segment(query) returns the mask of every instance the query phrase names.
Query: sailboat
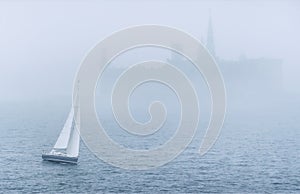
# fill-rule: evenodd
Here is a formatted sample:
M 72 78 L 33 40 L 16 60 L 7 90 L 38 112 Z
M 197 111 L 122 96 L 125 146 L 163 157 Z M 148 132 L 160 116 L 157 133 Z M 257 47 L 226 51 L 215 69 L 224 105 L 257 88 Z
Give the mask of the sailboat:
M 42 159 L 48 161 L 56 162 L 69 163 L 77 164 L 79 153 L 79 146 L 80 142 L 79 127 L 80 126 L 79 121 L 80 117 L 79 112 L 79 107 L 74 106 L 71 110 L 66 121 L 62 130 L 53 148 L 49 153 L 43 153 L 42 155 Z

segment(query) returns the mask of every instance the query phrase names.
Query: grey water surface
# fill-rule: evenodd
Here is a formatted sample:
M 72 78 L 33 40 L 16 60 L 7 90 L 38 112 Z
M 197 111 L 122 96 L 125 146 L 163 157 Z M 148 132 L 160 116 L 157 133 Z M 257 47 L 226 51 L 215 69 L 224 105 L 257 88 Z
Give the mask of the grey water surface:
M 228 112 L 225 123 L 217 143 L 205 156 L 197 155 L 204 129 L 199 126 L 199 131 L 187 150 L 173 161 L 161 167 L 145 171 L 132 171 L 120 169 L 105 163 L 94 156 L 81 141 L 79 164 L 75 165 L 60 164 L 41 161 L 41 152 L 50 150 L 55 142 L 68 113 L 69 109 L 67 104 L 54 102 L 46 103 L 30 103 L 7 103 L 1 105 L 0 116 L 0 139 L 1 145 L 0 168 L 0 192 L 9 193 L 21 192 L 80 193 L 90 192 L 133 193 L 137 192 L 150 193 L 164 192 L 175 193 L 197 193 L 204 192 L 239 193 L 300 193 L 300 137 L 299 110 L 294 103 L 280 107 L 267 107 L 262 111 L 236 109 Z M 105 120 L 106 127 L 110 127 L 110 120 Z

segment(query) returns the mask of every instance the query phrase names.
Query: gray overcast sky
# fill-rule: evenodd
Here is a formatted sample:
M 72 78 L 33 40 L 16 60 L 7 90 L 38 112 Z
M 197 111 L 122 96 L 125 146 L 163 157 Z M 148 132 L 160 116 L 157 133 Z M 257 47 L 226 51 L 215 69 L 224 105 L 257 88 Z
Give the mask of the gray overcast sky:
M 231 60 L 237 58 L 242 54 L 252 57 L 281 58 L 284 60 L 284 83 L 287 90 L 295 92 L 300 90 L 298 85 L 299 81 L 300 65 L 299 55 L 300 47 L 300 1 L 198 1 L 186 0 L 140 1 L 126 0 L 118 1 L 114 0 L 92 1 L 13 1 L 0 1 L 0 100 L 16 100 L 21 98 L 36 99 L 58 95 L 67 96 L 71 95 L 73 79 L 80 63 L 89 50 L 99 41 L 115 31 L 132 25 L 147 24 L 161 24 L 176 27 L 193 35 L 197 38 L 206 38 L 207 25 L 210 9 L 212 15 L 217 56 Z

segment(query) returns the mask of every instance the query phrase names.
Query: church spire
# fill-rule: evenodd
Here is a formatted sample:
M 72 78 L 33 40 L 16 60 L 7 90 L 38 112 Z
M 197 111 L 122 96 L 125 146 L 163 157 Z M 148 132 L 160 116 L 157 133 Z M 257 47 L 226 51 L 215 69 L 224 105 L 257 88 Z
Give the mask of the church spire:
M 209 21 L 208 25 L 207 38 L 206 45 L 208 49 L 213 56 L 215 56 L 215 49 L 214 45 L 213 32 L 212 22 L 211 15 L 211 10 L 209 13 Z

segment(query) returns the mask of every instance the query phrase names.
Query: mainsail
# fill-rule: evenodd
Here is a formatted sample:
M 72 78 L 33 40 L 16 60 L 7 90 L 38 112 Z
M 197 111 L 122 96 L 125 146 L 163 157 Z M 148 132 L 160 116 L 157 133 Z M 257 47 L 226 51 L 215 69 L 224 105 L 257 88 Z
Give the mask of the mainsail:
M 71 132 L 74 124 L 74 109 L 72 108 L 70 112 L 66 122 L 58 138 L 54 147 L 54 149 L 67 149 L 70 137 Z
M 76 118 L 76 122 L 74 118 L 74 126 L 73 128 L 71 137 L 68 145 L 67 150 L 66 152 L 68 156 L 73 157 L 78 157 L 79 153 L 80 135 L 79 136 L 80 126 L 80 120 L 79 107 L 75 107 L 75 109 L 77 109 L 75 114 Z

